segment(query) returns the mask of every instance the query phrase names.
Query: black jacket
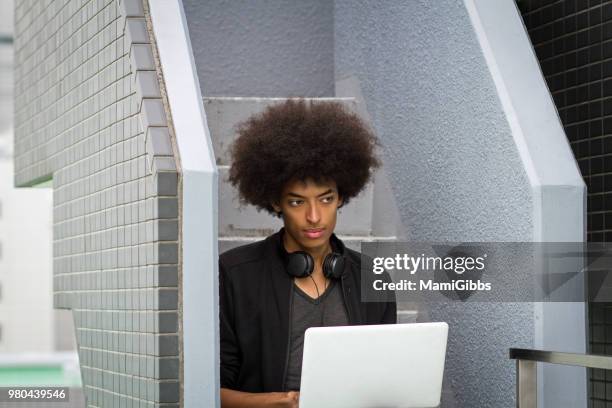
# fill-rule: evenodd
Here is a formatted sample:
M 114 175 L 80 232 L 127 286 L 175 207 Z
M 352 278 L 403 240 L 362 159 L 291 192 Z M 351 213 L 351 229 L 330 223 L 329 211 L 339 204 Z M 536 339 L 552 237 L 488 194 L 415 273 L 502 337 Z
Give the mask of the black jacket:
M 221 387 L 248 392 L 262 392 L 283 391 L 283 382 L 287 366 L 290 328 L 290 305 L 294 279 L 285 271 L 282 250 L 282 229 L 264 240 L 230 250 L 221 255 L 219 260 L 220 302 L 220 351 L 221 365 L 220 369 Z M 360 253 L 347 249 L 336 236 L 332 235 L 334 246 L 345 255 L 345 270 L 340 282 L 350 325 L 396 323 L 396 310 L 395 297 L 391 296 L 386 302 L 361 302 Z M 388 275 L 384 274 L 382 279 L 389 280 Z

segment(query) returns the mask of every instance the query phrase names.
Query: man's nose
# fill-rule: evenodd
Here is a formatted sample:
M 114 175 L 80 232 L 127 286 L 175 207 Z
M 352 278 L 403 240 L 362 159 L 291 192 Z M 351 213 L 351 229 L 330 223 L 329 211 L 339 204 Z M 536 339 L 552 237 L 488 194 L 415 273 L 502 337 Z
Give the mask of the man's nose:
M 312 204 L 308 206 L 307 215 L 307 221 L 310 223 L 315 224 L 319 222 L 320 220 L 320 210 L 317 204 Z

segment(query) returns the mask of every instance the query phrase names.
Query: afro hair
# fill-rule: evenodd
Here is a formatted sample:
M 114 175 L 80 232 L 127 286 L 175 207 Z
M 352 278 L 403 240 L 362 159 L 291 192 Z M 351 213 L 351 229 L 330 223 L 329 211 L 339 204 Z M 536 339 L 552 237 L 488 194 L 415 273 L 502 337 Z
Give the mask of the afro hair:
M 285 184 L 294 180 L 335 181 L 344 205 L 361 192 L 380 163 L 375 153 L 378 142 L 373 132 L 357 115 L 347 110 L 341 103 L 328 101 L 307 101 L 303 99 L 289 99 L 284 103 L 273 105 L 239 124 L 237 128 L 238 137 L 230 148 L 232 164 L 229 173 L 229 180 L 238 190 L 242 202 L 247 203 L 276 215 L 271 203 L 278 203 Z

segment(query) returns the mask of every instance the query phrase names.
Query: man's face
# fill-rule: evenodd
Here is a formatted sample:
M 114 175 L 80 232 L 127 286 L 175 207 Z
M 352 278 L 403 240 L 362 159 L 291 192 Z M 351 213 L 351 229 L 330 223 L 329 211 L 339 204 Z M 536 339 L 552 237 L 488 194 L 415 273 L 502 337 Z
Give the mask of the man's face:
M 284 187 L 279 204 L 273 204 L 274 210 L 282 212 L 285 229 L 287 233 L 285 240 L 288 251 L 293 252 L 299 250 L 315 250 L 327 246 L 336 224 L 337 210 L 342 203 L 337 190 L 335 181 L 316 183 L 309 179 L 305 181 L 291 181 Z

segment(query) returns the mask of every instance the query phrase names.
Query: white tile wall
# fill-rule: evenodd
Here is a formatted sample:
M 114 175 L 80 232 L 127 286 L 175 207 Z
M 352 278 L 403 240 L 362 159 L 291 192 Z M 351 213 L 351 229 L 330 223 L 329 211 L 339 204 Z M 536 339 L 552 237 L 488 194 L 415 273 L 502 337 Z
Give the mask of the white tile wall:
M 93 407 L 178 406 L 179 388 L 178 331 L 178 178 L 158 79 L 141 0 L 50 0 L 44 1 L 24 0 L 16 3 L 15 38 L 15 82 L 16 183 L 24 187 L 52 174 L 54 211 L 53 237 L 54 301 L 56 307 L 72 309 L 75 317 L 76 335 L 88 405 Z

